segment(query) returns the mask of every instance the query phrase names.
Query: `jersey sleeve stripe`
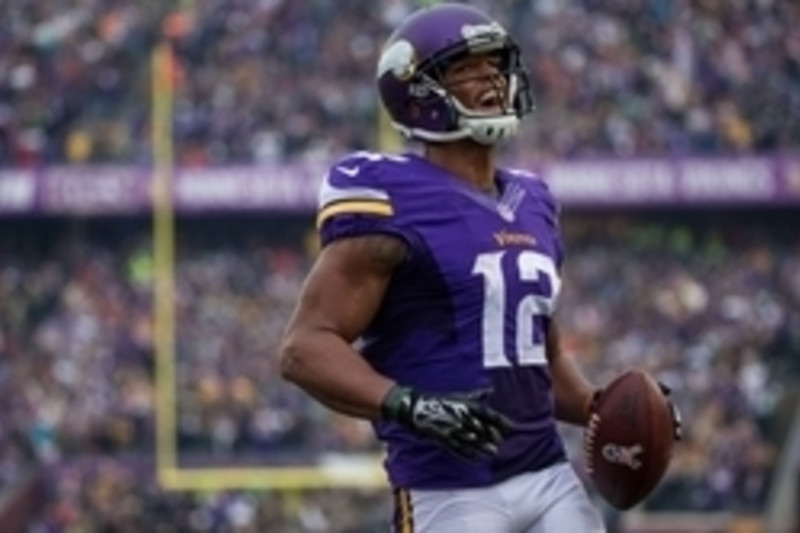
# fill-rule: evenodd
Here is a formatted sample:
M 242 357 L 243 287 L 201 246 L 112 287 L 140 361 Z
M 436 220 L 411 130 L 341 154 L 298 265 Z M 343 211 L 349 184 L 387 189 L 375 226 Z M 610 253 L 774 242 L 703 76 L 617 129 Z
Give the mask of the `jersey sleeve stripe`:
M 390 201 L 389 194 L 383 190 L 370 187 L 358 186 L 338 187 L 333 185 L 326 180 L 323 183 L 320 190 L 317 204 L 323 208 L 332 203 L 347 200 L 371 200 Z
M 367 214 L 388 217 L 394 215 L 394 210 L 391 204 L 387 201 L 373 200 L 342 200 L 336 202 L 330 203 L 320 210 L 318 214 L 316 223 L 318 228 L 322 226 L 326 220 L 333 216 L 340 214 Z

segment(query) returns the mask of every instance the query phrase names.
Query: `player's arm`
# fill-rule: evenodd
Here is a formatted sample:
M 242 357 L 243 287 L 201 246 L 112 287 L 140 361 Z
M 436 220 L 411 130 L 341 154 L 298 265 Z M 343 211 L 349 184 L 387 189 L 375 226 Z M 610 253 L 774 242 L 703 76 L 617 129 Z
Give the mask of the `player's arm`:
M 368 235 L 337 240 L 325 247 L 307 279 L 285 334 L 281 348 L 281 371 L 284 378 L 294 383 L 330 408 L 347 415 L 374 420 L 382 419 L 403 425 L 415 433 L 437 441 L 453 452 L 469 460 L 496 454 L 500 443 L 511 428 L 511 422 L 484 404 L 483 391 L 459 395 L 432 395 L 395 382 L 377 372 L 352 347 L 352 342 L 362 334 L 376 315 L 396 266 L 406 258 L 406 245 L 400 239 L 382 235 Z
M 352 348 L 352 343 L 362 334 L 373 319 L 382 301 L 395 267 L 405 258 L 407 251 L 405 243 L 401 239 L 385 235 L 367 235 L 337 240 L 324 248 L 307 278 L 295 310 L 286 330 L 281 347 L 281 371 L 284 378 L 294 383 L 332 409 L 351 416 L 370 419 L 380 418 L 382 401 L 394 384 L 391 380 L 373 370 L 365 360 Z
M 587 424 L 592 400 L 597 390 L 586 378 L 572 357 L 565 354 L 561 346 L 559 328 L 554 317 L 549 322 L 546 350 L 553 384 L 555 400 L 555 414 L 557 419 L 563 422 L 582 426 Z
M 365 332 L 379 311 L 396 268 L 410 258 L 413 236 L 408 228 L 399 221 L 398 207 L 388 189 L 382 164 L 404 164 L 404 158 L 387 158 L 378 154 L 357 153 L 348 156 L 330 168 L 320 187 L 317 222 L 324 247 L 305 282 L 281 344 L 281 370 L 283 378 L 297 385 L 331 409 L 350 416 L 399 424 L 414 433 L 437 441 L 455 453 L 471 459 L 496 452 L 498 445 L 512 425 L 503 416 L 486 406 L 479 390 L 455 395 L 432 394 L 393 380 L 379 373 L 351 345 Z

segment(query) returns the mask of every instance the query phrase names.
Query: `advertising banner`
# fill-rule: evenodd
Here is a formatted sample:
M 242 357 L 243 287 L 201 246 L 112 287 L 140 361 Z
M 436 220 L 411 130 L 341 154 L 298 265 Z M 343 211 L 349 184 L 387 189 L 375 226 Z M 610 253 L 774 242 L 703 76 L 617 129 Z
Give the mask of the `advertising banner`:
M 555 162 L 543 164 L 519 161 L 511 167 L 536 169 L 563 205 L 590 208 L 614 208 L 652 206 L 765 206 L 800 205 L 800 158 L 752 158 L 714 159 L 591 160 Z M 152 174 L 148 169 L 130 166 L 58 166 L 40 170 L 0 169 L 0 214 L 42 213 L 80 215 L 142 213 L 152 209 Z M 177 170 L 171 178 L 174 204 L 178 212 L 247 211 L 273 211 L 302 212 L 314 209 L 319 184 L 327 168 L 321 165 L 298 164 L 293 165 L 209 167 Z

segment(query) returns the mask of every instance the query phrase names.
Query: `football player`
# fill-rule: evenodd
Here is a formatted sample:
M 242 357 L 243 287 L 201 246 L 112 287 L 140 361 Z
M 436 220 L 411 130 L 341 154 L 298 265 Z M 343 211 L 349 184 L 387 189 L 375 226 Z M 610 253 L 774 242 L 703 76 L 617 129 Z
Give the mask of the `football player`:
M 354 153 L 333 164 L 321 187 L 317 220 L 323 250 L 310 273 L 284 336 L 281 351 L 283 376 L 335 411 L 373 421 L 376 435 L 387 444 L 386 470 L 395 495 L 397 532 L 473 533 L 551 533 L 604 531 L 603 523 L 567 458 L 556 421 L 585 425 L 595 389 L 559 348 L 558 329 L 552 315 L 561 283 L 559 271 L 563 256 L 556 201 L 537 175 L 496 167 L 496 144 L 513 136 L 520 121 L 533 107 L 530 84 L 518 47 L 502 26 L 481 12 L 462 4 L 442 4 L 415 12 L 396 29 L 382 50 L 376 75 L 380 97 L 398 130 L 424 144 L 423 155 Z

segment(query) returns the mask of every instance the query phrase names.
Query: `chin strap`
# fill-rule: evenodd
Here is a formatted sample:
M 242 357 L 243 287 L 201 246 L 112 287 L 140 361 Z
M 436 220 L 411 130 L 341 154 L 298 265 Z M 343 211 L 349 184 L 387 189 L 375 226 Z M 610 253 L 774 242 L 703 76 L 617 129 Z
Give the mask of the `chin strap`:
M 516 75 L 512 75 L 509 83 L 508 100 L 505 104 L 505 112 L 498 114 L 487 114 L 466 107 L 456 98 L 448 93 L 440 83 L 429 76 L 425 76 L 426 87 L 448 103 L 453 114 L 457 117 L 456 128 L 446 132 L 436 132 L 419 128 L 408 128 L 396 122 L 392 123 L 405 137 L 421 139 L 430 142 L 447 142 L 469 138 L 483 145 L 492 146 L 513 137 L 518 130 L 520 118 L 514 110 L 513 100 L 518 83 Z
M 467 132 L 467 136 L 481 144 L 491 146 L 510 138 L 516 134 L 519 124 L 519 118 L 515 115 L 502 115 L 491 117 L 479 117 L 481 118 L 461 116 L 460 125 Z

